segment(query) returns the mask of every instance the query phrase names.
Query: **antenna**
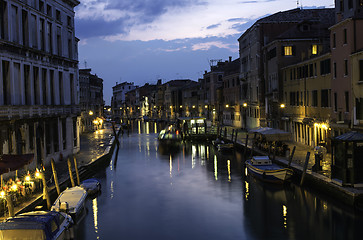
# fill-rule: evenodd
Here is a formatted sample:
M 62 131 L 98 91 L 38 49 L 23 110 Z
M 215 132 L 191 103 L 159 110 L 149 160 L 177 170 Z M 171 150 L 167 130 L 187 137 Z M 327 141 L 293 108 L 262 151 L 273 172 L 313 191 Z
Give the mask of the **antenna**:
M 85 70 L 87 67 L 87 62 L 88 61 L 84 60 Z

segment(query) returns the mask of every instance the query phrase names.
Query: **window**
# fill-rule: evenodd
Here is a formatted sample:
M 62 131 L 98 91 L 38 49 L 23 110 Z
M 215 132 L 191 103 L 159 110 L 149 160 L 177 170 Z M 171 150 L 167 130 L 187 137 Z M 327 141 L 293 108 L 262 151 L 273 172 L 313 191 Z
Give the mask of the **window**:
M 315 43 L 313 46 L 312 44 L 312 54 L 314 55 L 318 54 L 318 47 Z
M 57 21 L 61 21 L 61 12 L 58 10 L 56 10 L 56 19 Z
M 290 106 L 295 106 L 295 99 L 296 101 L 295 96 L 295 92 L 290 92 Z
M 57 54 L 60 56 L 62 56 L 62 43 L 61 32 L 61 28 L 59 27 L 57 27 Z
M 31 14 L 31 37 L 32 35 L 31 41 L 32 39 L 31 45 L 33 48 L 37 48 L 37 24 L 36 15 Z
M 338 77 L 337 76 L 337 66 L 335 61 L 333 64 L 334 78 Z
M 276 57 L 276 47 L 268 51 L 267 60 L 269 60 L 275 57 Z
M 349 93 L 347 90 L 345 93 L 345 112 L 349 112 Z
M 40 44 L 41 50 L 43 50 L 44 52 L 45 48 L 45 23 L 44 19 L 40 19 Z
M 73 26 L 72 25 L 71 17 L 69 16 L 67 16 L 67 26 L 69 27 Z
M 309 64 L 309 77 L 313 77 L 314 75 L 313 64 Z
M 334 49 L 335 47 L 336 49 L 336 33 L 333 33 L 333 45 L 332 43 Z
M 29 34 L 28 17 L 28 12 L 24 10 L 22 10 L 22 29 L 23 35 L 22 33 L 23 39 L 23 45 L 28 46 L 29 46 Z
M 19 31 L 18 14 L 18 8 L 16 6 L 12 5 L 11 6 L 11 19 L 12 31 L 13 29 L 11 36 L 11 41 L 18 43 L 19 41 Z
M 337 112 L 337 110 L 338 106 L 337 108 L 338 98 L 336 91 L 334 94 L 334 111 Z
M 360 75 L 359 81 L 363 81 L 363 60 L 359 60 L 359 77 Z
M 318 94 L 317 90 L 313 90 L 312 93 L 312 107 L 317 107 L 318 105 L 318 96 L 317 92 Z
M 43 1 L 39 1 L 39 10 L 40 12 L 44 12 L 44 2 Z
M 293 54 L 293 47 L 291 46 L 284 46 L 283 49 L 283 55 L 286 56 L 292 56 Z
M 353 7 L 353 0 L 348 0 L 348 9 L 352 9 Z
M 49 5 L 47 5 L 47 15 L 50 17 L 52 17 L 52 7 Z
M 356 118 L 360 120 L 363 120 L 363 98 L 356 98 Z
M 51 53 L 53 53 L 53 48 L 52 33 L 52 23 L 48 22 L 47 25 L 47 35 L 49 47 L 48 51 Z
M 361 1 L 359 3 L 362 8 L 363 6 L 363 0 L 359 0 Z
M 330 67 L 330 59 L 328 59 L 320 61 L 320 74 L 322 75 L 329 74 L 331 72 Z
M 321 107 L 329 107 L 329 93 L 328 89 L 325 89 L 321 90 Z
M 345 41 L 342 43 L 347 44 L 347 29 L 344 29 L 343 32 L 343 39 L 344 37 L 343 41 Z
M 344 1 L 342 0 L 340 0 L 340 5 L 339 3 L 340 8 L 340 12 L 343 12 L 344 10 Z
M 344 75 L 347 76 L 348 74 L 348 60 L 344 60 Z

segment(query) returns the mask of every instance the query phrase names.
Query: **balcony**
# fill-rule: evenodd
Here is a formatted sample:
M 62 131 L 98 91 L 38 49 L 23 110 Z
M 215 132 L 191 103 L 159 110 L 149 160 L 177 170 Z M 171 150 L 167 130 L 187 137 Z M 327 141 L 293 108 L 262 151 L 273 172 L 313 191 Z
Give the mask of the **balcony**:
M 0 120 L 9 120 L 24 119 L 37 118 L 54 117 L 59 116 L 80 115 L 80 108 L 77 104 L 76 106 L 0 106 Z

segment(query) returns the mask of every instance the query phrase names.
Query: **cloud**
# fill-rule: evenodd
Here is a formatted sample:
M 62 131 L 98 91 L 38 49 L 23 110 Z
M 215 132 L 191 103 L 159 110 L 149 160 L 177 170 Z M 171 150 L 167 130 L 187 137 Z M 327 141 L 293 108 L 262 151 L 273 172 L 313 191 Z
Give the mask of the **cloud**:
M 211 25 L 206 28 L 207 29 L 212 29 L 217 28 L 222 24 L 213 24 L 215 25 Z
M 106 0 L 83 0 L 80 5 L 76 7 L 76 34 L 80 39 L 85 38 L 99 37 L 108 41 L 131 41 L 135 40 L 148 41 L 161 39 L 167 41 L 188 38 L 224 37 L 236 34 L 244 28 L 244 24 L 251 19 L 257 19 L 264 15 L 286 10 L 296 7 L 296 2 L 289 0 L 230 0 L 226 1 L 214 0 Z M 334 0 L 321 0 L 321 5 L 332 3 Z M 313 5 L 314 0 L 304 0 L 305 5 Z
M 238 51 L 238 44 L 232 45 L 234 44 L 228 44 L 221 41 L 213 41 L 209 42 L 197 43 L 192 46 L 192 50 L 195 51 L 207 51 L 209 50 L 213 47 L 227 49 L 232 51 L 233 52 Z

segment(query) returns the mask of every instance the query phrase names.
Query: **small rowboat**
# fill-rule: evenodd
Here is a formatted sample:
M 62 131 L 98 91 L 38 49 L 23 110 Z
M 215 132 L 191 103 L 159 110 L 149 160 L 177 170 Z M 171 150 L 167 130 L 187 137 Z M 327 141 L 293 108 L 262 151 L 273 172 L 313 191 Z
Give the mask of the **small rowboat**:
M 293 174 L 292 170 L 288 168 L 284 168 L 272 163 L 268 156 L 255 156 L 251 159 L 246 161 L 246 165 L 249 173 L 254 176 L 254 177 L 266 182 L 277 183 L 283 183 L 286 181 L 290 180 Z
M 99 181 L 95 178 L 89 178 L 91 179 L 87 179 L 83 181 L 82 180 L 81 187 L 82 187 L 86 190 L 88 195 L 92 195 L 98 193 L 101 189 L 101 185 Z

